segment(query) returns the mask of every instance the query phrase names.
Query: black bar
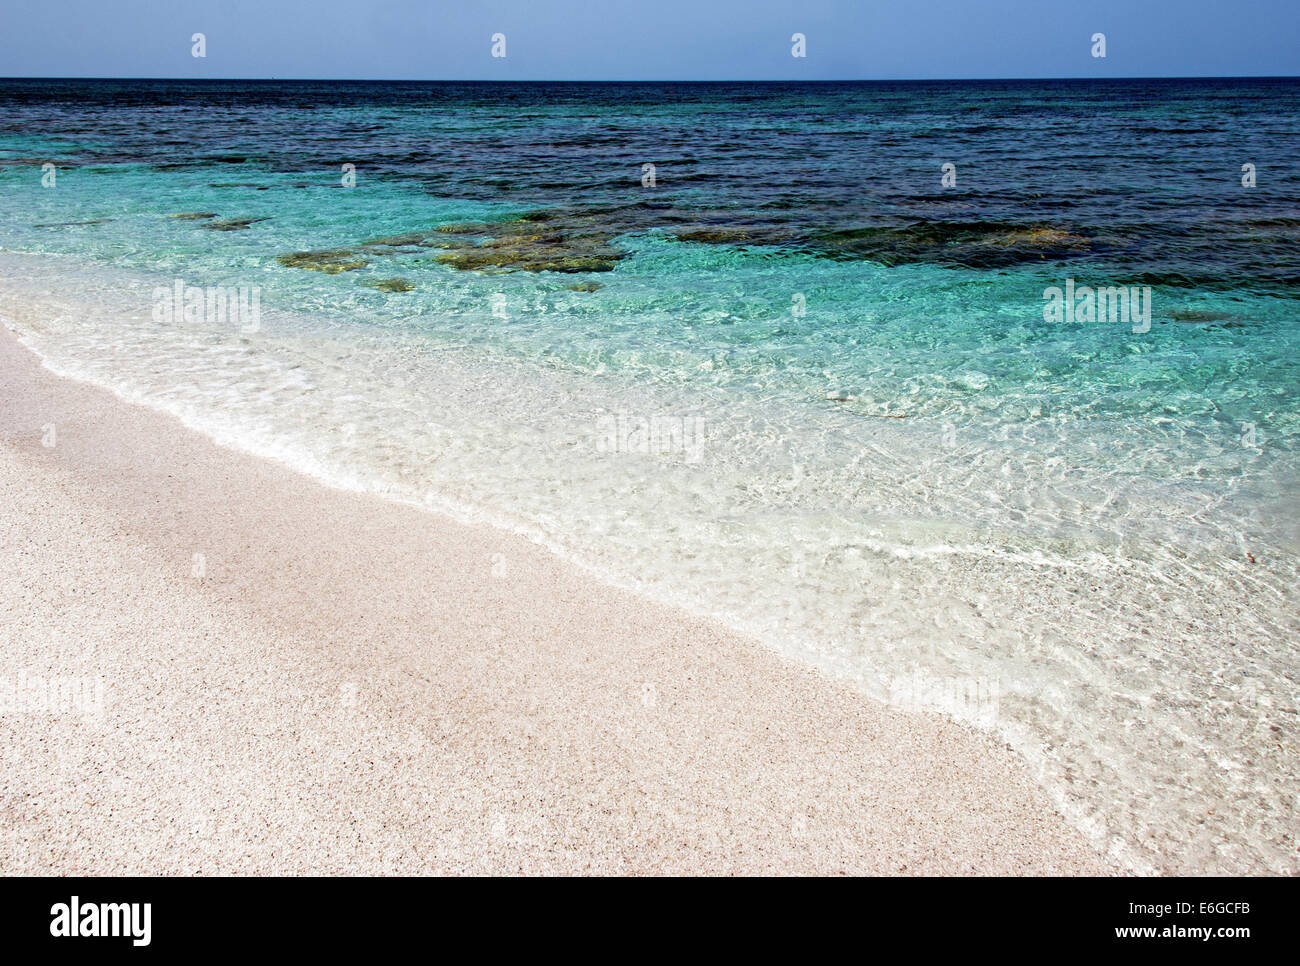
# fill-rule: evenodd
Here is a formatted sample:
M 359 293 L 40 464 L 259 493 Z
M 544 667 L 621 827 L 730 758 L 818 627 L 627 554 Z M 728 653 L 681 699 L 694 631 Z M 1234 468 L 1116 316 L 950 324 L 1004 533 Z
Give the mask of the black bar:
M 225 953 L 359 955 L 407 955 L 413 944 L 431 959 L 488 953 L 513 939 L 543 954 L 547 948 L 633 950 L 669 946 L 685 952 L 700 943 L 745 946 L 780 938 L 802 940 L 820 949 L 838 937 L 866 961 L 911 950 L 928 958 L 936 952 L 1048 954 L 1127 951 L 1137 954 L 1230 957 L 1276 950 L 1293 956 L 1297 889 L 1293 879 L 928 879 L 827 882 L 699 883 L 638 883 L 611 888 L 586 882 L 548 884 L 420 879 L 103 879 L 0 879 L 0 929 L 8 962 L 71 952 L 79 957 L 187 953 Z M 51 935 L 75 895 L 83 924 L 125 922 L 118 936 Z M 141 904 L 132 917 L 116 906 L 101 921 L 100 904 Z M 145 902 L 149 905 L 147 946 L 143 928 Z M 459 954 L 465 940 L 478 941 Z

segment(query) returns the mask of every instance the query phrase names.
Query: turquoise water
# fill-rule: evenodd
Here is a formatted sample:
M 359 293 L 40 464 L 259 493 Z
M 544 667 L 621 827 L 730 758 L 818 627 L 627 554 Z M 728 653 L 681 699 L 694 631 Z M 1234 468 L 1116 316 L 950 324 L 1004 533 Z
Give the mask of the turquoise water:
M 0 83 L 0 313 L 53 367 L 174 413 L 225 443 L 281 459 L 332 482 L 516 529 L 619 584 L 722 619 L 903 707 L 936 708 L 998 735 L 1018 750 L 1067 815 L 1103 849 L 1138 871 L 1297 871 L 1297 448 L 1298 86 L 1289 82 L 907 85 L 245 85 Z M 1150 287 L 1151 322 L 1044 320 L 1044 290 L 1067 283 Z M 188 284 L 260 290 L 258 326 L 159 317 L 157 289 Z M 1241 186 L 1243 162 L 1256 164 L 1258 185 Z M 939 183 L 945 161 L 956 164 L 957 186 Z

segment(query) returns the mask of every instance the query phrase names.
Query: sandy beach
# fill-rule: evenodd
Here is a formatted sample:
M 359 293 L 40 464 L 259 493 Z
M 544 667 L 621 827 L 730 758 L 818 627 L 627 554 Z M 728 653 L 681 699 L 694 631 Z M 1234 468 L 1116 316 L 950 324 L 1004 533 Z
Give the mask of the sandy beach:
M 28 698 L 0 714 L 0 869 L 10 874 L 758 873 L 1037 874 L 1114 872 L 1058 814 L 1018 760 L 994 739 L 938 716 L 900 713 L 711 623 L 610 587 L 518 536 L 323 485 L 281 466 L 218 446 L 166 415 L 125 403 L 102 389 L 55 377 L 8 331 L 0 330 L 0 643 L 3 675 Z M 50 679 L 81 681 L 103 700 L 41 709 L 29 695 Z

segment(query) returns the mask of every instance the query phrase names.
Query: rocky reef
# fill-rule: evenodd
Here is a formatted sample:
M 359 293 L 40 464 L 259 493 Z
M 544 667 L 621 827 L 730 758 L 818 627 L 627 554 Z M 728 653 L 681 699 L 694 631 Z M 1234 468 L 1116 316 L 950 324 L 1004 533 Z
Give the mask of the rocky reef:
M 209 230 L 226 232 L 227 231 L 246 230 L 253 224 L 269 220 L 268 216 L 250 217 L 219 219 L 207 222 L 201 226 Z
M 416 288 L 415 284 L 407 280 L 398 278 L 390 278 L 388 279 L 378 279 L 363 281 L 362 285 L 382 291 L 399 293 L 412 291 Z
M 99 218 L 90 220 L 58 223 L 41 223 L 32 225 L 35 228 L 50 228 L 97 225 L 113 221 L 115 219 L 109 218 Z
M 350 249 L 328 249 L 280 254 L 276 258 L 277 262 L 284 266 L 331 274 L 338 274 L 363 268 L 369 264 L 368 260 Z
M 431 261 L 459 270 L 489 273 L 538 272 L 577 274 L 609 272 L 630 253 L 622 238 L 657 231 L 683 243 L 801 251 L 818 257 L 872 261 L 887 265 L 921 262 L 992 269 L 1027 262 L 1073 258 L 1096 250 L 1095 239 L 1051 225 L 933 219 L 887 220 L 859 227 L 814 231 L 799 228 L 778 213 L 765 217 L 743 212 L 685 208 L 669 204 L 641 203 L 598 208 L 560 208 L 526 212 L 511 219 L 489 222 L 459 222 L 369 239 L 347 248 L 279 255 L 280 264 L 333 274 L 361 267 L 373 258 L 433 254 Z
M 200 226 L 210 230 L 223 232 L 249 229 L 251 225 L 261 222 L 270 220 L 270 216 L 257 216 L 219 219 L 216 212 L 199 211 L 197 212 L 185 212 L 170 214 L 170 218 L 187 221 L 206 222 Z
M 1053 260 L 1084 254 L 1090 250 L 1089 239 L 1068 231 L 1041 225 L 1020 225 L 992 222 L 923 221 L 900 225 L 884 225 L 817 233 L 807 243 L 812 252 L 825 257 L 868 260 L 887 265 L 895 265 L 913 262 L 928 262 L 978 268 L 1005 267 L 1030 261 Z
M 462 223 L 442 226 L 439 233 L 445 236 L 461 236 L 437 244 L 443 251 L 436 260 L 457 269 L 496 272 L 518 271 L 572 273 L 611 271 L 628 253 L 613 241 L 619 232 L 590 214 L 565 210 L 531 212 L 516 220 L 492 223 Z

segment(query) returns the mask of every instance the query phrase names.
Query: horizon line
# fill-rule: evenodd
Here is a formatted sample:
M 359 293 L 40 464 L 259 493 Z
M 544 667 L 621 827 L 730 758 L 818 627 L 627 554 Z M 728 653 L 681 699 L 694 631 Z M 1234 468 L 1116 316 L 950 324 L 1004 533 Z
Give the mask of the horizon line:
M 910 82 L 923 83 L 946 82 L 1067 81 L 1095 81 L 1100 82 L 1170 80 L 1300 80 L 1300 75 L 1252 75 L 1248 74 L 1202 75 L 1169 75 L 1100 76 L 1090 75 L 969 77 L 797 78 L 509 78 L 300 77 L 251 76 L 207 77 L 86 75 L 22 75 L 0 76 L 0 81 L 156 81 L 210 83 L 241 81 L 291 83 L 477 83 L 499 84 L 516 83 L 537 84 L 560 83 L 589 84 L 656 84 L 671 83 L 690 84 L 883 83 Z

